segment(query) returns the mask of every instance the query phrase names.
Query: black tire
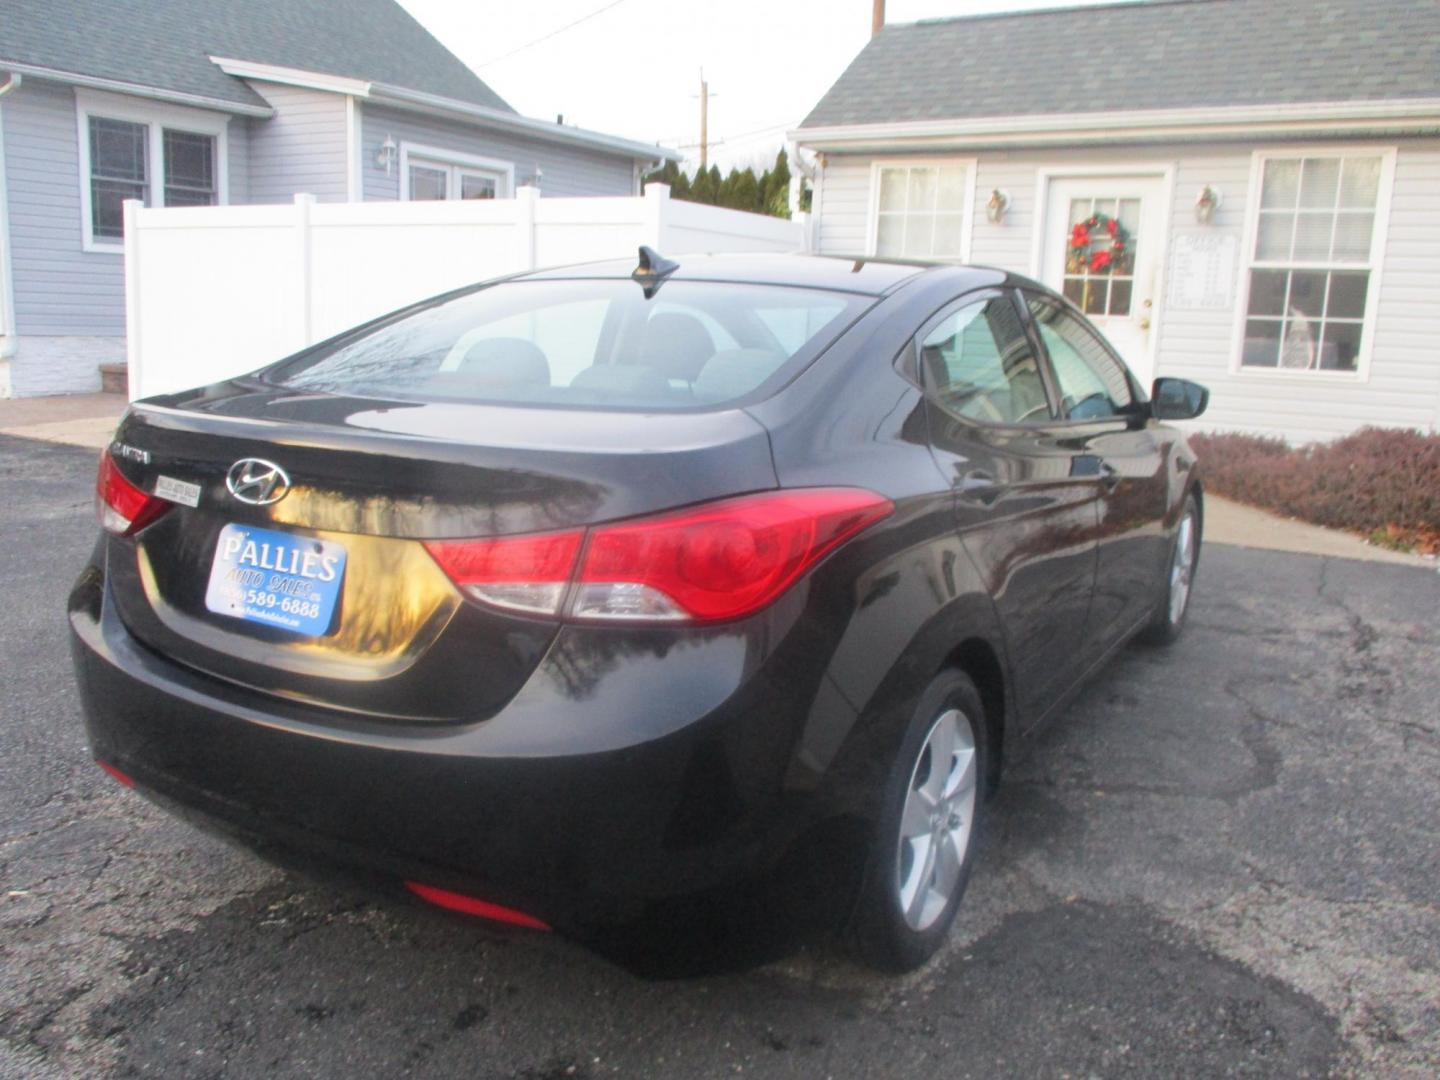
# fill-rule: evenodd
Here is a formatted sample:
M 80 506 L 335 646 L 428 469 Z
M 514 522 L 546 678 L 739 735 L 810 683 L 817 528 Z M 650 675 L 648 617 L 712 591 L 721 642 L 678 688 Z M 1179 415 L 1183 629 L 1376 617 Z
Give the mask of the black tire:
M 873 832 L 857 904 L 850 921 L 848 938 L 852 951 L 868 965 L 887 972 L 910 971 L 927 961 L 944 942 L 964 894 L 984 821 L 989 748 L 983 702 L 971 679 L 959 671 L 945 671 L 938 675 L 921 694 L 894 758 Z M 974 795 L 966 843 L 954 884 L 943 907 L 934 913 L 919 927 L 912 925 L 901 905 L 902 875 L 908 863 L 913 871 L 913 857 L 902 850 L 901 825 L 913 782 L 922 772 L 928 737 L 953 709 L 967 722 L 973 743 Z
M 1152 621 L 1139 634 L 1140 641 L 1152 645 L 1170 645 L 1181 636 L 1191 604 L 1194 576 L 1199 561 L 1202 535 L 1202 520 L 1194 493 L 1187 495 L 1172 541 L 1169 560 L 1166 565 L 1164 591 Z M 1191 522 L 1191 551 L 1187 573 L 1185 597 L 1177 617 L 1172 612 L 1176 582 L 1173 572 L 1180 547 L 1185 535 L 1183 526 L 1187 519 Z

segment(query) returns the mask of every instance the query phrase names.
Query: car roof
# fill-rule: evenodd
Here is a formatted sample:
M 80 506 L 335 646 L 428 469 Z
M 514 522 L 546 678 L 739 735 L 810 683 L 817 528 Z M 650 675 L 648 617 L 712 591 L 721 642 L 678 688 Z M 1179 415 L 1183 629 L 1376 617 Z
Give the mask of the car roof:
M 989 269 L 861 257 L 755 253 L 738 254 L 697 254 L 665 256 L 679 265 L 666 279 L 671 280 L 716 281 L 792 286 L 881 295 L 922 274 L 968 271 L 974 274 L 976 286 L 993 282 L 996 273 Z M 542 280 L 628 278 L 637 266 L 637 259 L 604 261 L 542 270 L 520 275 L 518 280 Z

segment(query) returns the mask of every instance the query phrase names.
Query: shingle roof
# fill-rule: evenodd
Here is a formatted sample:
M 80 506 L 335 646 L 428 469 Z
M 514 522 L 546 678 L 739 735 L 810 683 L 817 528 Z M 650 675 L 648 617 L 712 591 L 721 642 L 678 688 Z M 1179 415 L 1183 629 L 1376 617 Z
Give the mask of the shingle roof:
M 889 26 L 866 46 L 803 122 L 802 127 L 1043 114 L 1440 97 L 1440 0 L 1157 0 L 1148 2 L 965 17 Z
M 392 0 L 0 0 L 0 68 L 5 60 L 246 105 L 265 104 L 244 82 L 223 73 L 207 58 L 212 55 L 387 84 L 513 112 L 512 108 Z

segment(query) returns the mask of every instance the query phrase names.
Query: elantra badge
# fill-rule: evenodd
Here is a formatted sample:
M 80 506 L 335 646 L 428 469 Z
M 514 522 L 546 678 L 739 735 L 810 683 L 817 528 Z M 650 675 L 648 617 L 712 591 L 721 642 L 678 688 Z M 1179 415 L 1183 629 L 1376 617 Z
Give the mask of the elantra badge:
M 289 491 L 291 484 L 290 478 L 281 467 L 267 460 L 255 458 L 245 458 L 233 463 L 226 476 L 226 485 L 231 494 L 240 501 L 257 506 L 273 504 L 283 498 Z

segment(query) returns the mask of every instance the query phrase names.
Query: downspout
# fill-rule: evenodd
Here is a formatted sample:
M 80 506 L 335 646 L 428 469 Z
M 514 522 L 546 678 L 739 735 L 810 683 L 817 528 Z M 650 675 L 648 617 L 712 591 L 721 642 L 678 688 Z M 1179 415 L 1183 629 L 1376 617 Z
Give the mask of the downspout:
M 0 123 L 0 326 L 5 331 L 0 336 L 0 360 L 6 360 L 15 354 L 17 348 L 14 321 L 13 289 L 10 265 L 8 203 L 6 187 L 3 123 Z M 21 85 L 22 75 L 12 72 L 7 75 L 6 80 L 0 87 L 0 99 Z M 8 388 L 8 372 L 5 381 Z

